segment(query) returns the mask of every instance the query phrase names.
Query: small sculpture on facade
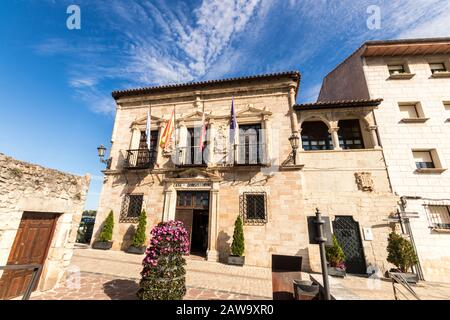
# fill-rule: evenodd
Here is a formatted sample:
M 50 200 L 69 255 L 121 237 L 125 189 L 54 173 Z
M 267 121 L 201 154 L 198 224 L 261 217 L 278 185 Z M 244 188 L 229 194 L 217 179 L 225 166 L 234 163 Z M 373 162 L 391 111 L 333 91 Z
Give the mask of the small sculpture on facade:
M 372 177 L 372 174 L 369 172 L 358 172 L 356 173 L 355 174 L 356 182 L 359 190 L 366 192 L 372 192 L 374 189 L 374 185 Z

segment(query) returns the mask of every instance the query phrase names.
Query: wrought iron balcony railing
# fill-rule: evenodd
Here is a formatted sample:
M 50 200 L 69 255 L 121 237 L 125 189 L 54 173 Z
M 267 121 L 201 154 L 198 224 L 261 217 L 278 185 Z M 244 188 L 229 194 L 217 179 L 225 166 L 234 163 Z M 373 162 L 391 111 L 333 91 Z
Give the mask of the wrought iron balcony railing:
M 156 163 L 157 157 L 157 149 L 134 149 L 132 150 L 127 150 L 127 157 L 125 163 L 125 167 L 129 169 L 144 169 L 153 167 Z

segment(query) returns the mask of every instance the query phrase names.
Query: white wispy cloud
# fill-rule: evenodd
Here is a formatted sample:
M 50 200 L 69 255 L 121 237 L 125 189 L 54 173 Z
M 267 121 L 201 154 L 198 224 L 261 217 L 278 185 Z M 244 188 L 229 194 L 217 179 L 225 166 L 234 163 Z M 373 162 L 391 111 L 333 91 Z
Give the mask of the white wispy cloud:
M 74 90 L 75 95 L 91 107 L 95 112 L 110 113 L 114 110 L 114 104 L 110 96 L 110 88 L 105 88 L 104 83 L 112 80 L 118 86 L 113 89 L 224 77 L 232 74 L 273 72 L 282 70 L 299 69 L 302 73 L 301 100 L 313 100 L 317 95 L 322 76 L 365 41 L 373 39 L 450 36 L 450 0 L 398 0 L 394 1 L 378 0 L 288 0 L 203 0 L 195 5 L 189 1 L 172 3 L 167 1 L 109 0 L 107 5 L 102 2 L 79 0 L 81 9 L 89 6 L 96 14 L 96 37 L 67 39 L 52 38 L 37 45 L 35 49 L 39 54 L 52 55 L 61 54 L 73 57 L 68 65 L 69 84 Z M 373 4 L 381 8 L 381 30 L 367 29 L 366 21 L 369 16 L 365 9 Z

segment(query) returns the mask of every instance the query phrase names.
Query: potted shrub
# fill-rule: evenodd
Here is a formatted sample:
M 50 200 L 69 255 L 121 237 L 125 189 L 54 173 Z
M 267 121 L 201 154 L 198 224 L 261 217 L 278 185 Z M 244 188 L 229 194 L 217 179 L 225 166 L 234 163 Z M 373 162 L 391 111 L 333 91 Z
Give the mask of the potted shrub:
M 231 254 L 228 258 L 228 264 L 234 265 L 243 266 L 245 262 L 245 258 L 244 254 L 245 248 L 244 239 L 243 224 L 242 220 L 240 216 L 238 216 L 235 222 L 235 224 L 232 244 L 231 247 Z
M 185 279 L 185 268 L 186 262 L 183 256 L 189 253 L 189 238 L 188 234 L 181 221 L 171 221 L 167 222 L 162 222 L 155 226 L 151 232 L 151 237 L 150 245 L 146 251 L 146 255 L 142 263 L 143 267 L 141 274 L 142 277 L 140 281 L 137 296 L 140 300 L 181 300 L 184 296 L 186 292 Z
M 411 267 L 418 263 L 418 259 L 413 247 L 411 243 L 406 239 L 400 235 L 394 232 L 389 234 L 387 250 L 388 254 L 387 261 L 395 265 L 398 268 L 390 271 L 395 272 L 401 273 L 404 278 L 410 283 L 417 283 L 419 280 L 417 275 L 413 273 L 408 271 Z
M 146 231 L 146 214 L 145 210 L 142 210 L 140 215 L 139 218 L 139 222 L 135 233 L 133 237 L 131 246 L 129 247 L 127 251 L 128 253 L 139 254 L 144 254 L 146 249 L 145 245 L 146 237 L 145 233 Z
M 107 250 L 111 248 L 113 243 L 112 238 L 114 223 L 113 211 L 111 210 L 107 218 L 106 219 L 99 237 L 98 241 L 94 242 L 93 247 L 95 249 Z
M 328 264 L 328 271 L 329 275 L 334 276 L 341 277 L 345 277 L 346 273 L 346 268 L 344 263 L 345 259 L 344 253 L 334 234 L 333 236 L 333 246 L 326 246 L 326 256 Z

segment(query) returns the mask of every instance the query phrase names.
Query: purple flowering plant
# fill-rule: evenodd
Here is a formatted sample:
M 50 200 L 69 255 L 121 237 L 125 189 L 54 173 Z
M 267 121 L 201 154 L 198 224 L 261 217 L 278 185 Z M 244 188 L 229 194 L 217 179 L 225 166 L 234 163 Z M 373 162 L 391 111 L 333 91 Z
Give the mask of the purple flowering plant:
M 152 229 L 150 244 L 146 251 L 146 255 L 142 262 L 143 268 L 141 274 L 142 278 L 140 284 L 140 288 L 138 292 L 138 298 L 148 300 L 175 300 L 182 299 L 186 291 L 185 284 L 185 267 L 186 262 L 183 256 L 189 254 L 190 241 L 188 233 L 181 221 L 169 221 L 160 223 Z

